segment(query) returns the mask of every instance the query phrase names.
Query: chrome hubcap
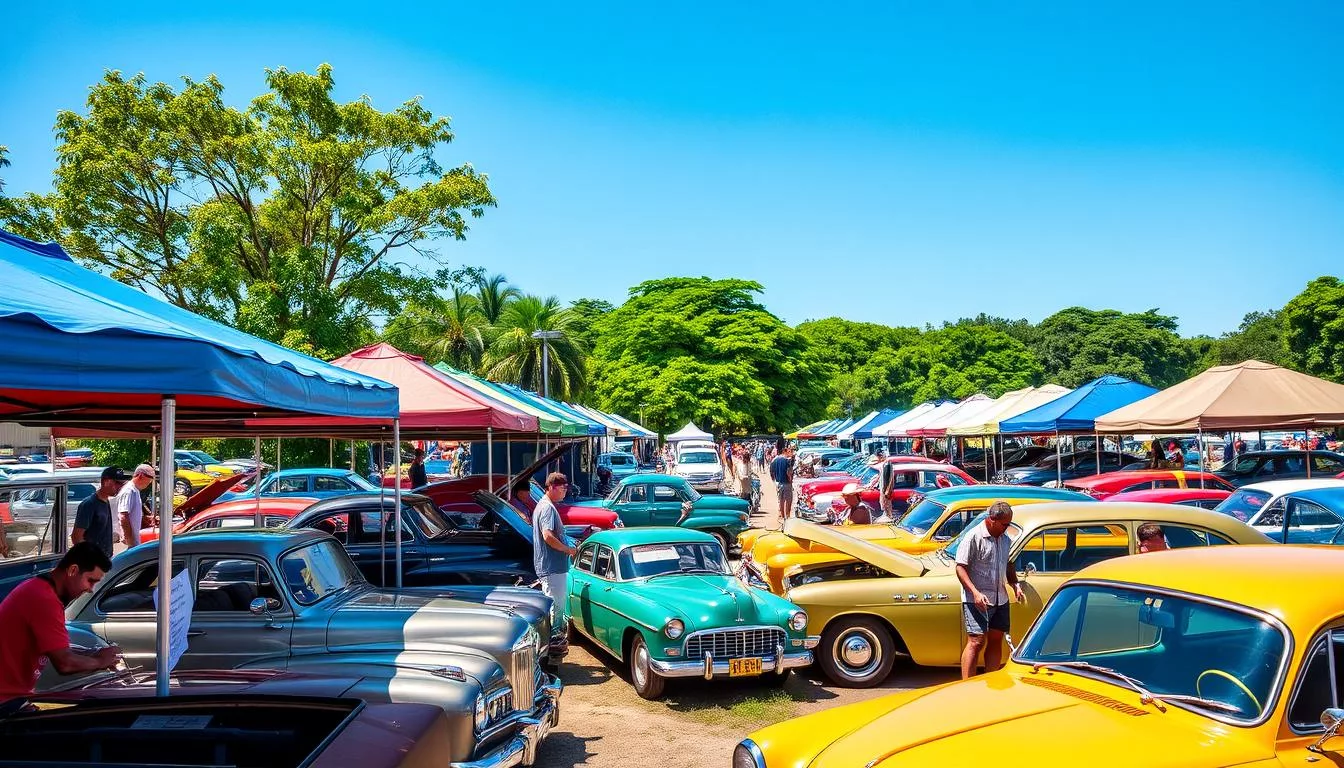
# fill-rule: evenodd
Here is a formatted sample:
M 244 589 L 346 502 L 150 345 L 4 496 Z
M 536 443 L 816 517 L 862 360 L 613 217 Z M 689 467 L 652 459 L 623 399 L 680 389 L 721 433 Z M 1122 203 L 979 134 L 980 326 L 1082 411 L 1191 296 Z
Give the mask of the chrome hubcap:
M 879 641 L 868 628 L 856 627 L 841 634 L 836 640 L 832 655 L 843 673 L 853 678 L 864 678 L 876 671 L 881 662 Z
M 633 675 L 638 686 L 643 687 L 647 681 L 648 669 L 648 656 L 646 648 L 642 645 L 636 650 L 635 657 L 635 662 L 633 666 Z

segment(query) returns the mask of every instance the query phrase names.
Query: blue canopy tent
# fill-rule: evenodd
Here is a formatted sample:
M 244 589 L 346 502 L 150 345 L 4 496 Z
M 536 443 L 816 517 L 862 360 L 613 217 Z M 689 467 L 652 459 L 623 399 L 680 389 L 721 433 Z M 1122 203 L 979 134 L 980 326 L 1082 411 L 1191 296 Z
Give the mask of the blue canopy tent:
M 34 426 L 69 426 L 122 433 L 161 435 L 159 476 L 161 484 L 174 474 L 173 444 L 179 419 L 214 434 L 247 431 L 246 419 L 261 416 L 357 416 L 390 421 L 397 435 L 398 391 L 392 385 L 349 372 L 206 319 L 74 263 L 58 245 L 37 243 L 0 230 L 0 282 L 7 287 L 0 297 L 0 327 L 8 344 L 0 363 L 0 418 Z M 169 685 L 172 525 L 161 525 L 159 543 L 156 674 L 158 695 L 167 695 Z M 172 494 L 160 492 L 160 520 L 172 520 Z
M 873 437 L 874 430 L 901 416 L 907 412 L 903 410 L 883 409 L 875 416 L 870 419 L 857 430 L 853 436 L 857 439 L 869 439 Z
M 846 429 L 855 423 L 855 419 L 846 418 L 839 420 L 828 426 L 826 430 L 819 433 L 820 436 L 829 437 L 837 436 L 840 432 Z
M 1068 393 L 1016 416 L 999 422 L 1000 434 L 1095 434 L 1095 419 L 1105 414 L 1155 394 L 1157 389 L 1116 375 L 1107 375 L 1086 383 Z M 1060 442 L 1056 439 L 1057 481 L 1062 483 L 1062 466 Z M 1098 436 L 1095 440 L 1097 455 L 1097 471 L 1101 470 L 1102 439 Z M 1121 446 L 1117 445 L 1117 452 L 1122 452 Z

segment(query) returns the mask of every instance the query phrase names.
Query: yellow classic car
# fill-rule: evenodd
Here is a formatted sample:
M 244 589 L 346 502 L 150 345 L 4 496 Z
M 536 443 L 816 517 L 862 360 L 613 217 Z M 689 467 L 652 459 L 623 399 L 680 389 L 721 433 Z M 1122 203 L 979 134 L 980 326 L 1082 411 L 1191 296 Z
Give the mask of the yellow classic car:
M 1092 498 L 1073 492 L 1022 486 L 1001 486 L 988 493 L 989 486 L 975 485 L 945 489 L 931 493 L 914 504 L 909 512 L 894 523 L 846 526 L 843 531 L 848 535 L 911 554 L 923 554 L 940 548 L 959 534 L 974 517 L 987 509 L 994 501 L 1003 500 L 1015 507 L 1064 500 L 1090 502 Z M 836 562 L 836 550 L 822 543 L 792 537 L 788 534 L 790 519 L 782 531 L 760 532 L 753 530 L 738 537 L 742 547 L 741 569 L 749 582 L 780 594 L 784 574 L 792 567 Z
M 914 557 L 846 534 L 844 529 L 791 520 L 785 528 L 793 537 L 827 545 L 841 553 L 833 561 L 796 566 L 785 573 L 782 594 L 809 614 L 808 634 L 822 636 L 815 658 L 822 672 L 837 685 L 870 688 L 886 679 L 898 654 L 908 656 L 918 665 L 957 666 L 965 639 L 960 589 L 955 572 L 954 554 L 966 531 L 979 524 L 982 514 L 951 542 L 937 551 Z M 1010 554 L 1023 586 L 1025 602 L 1010 606 L 1011 631 L 1020 637 L 1061 584 L 1087 565 L 1137 552 L 1137 529 L 1148 521 L 1161 526 L 1172 549 L 1227 544 L 1269 544 L 1270 538 L 1230 516 L 1197 508 L 1145 503 L 1059 502 L 1018 507 L 1008 534 L 1012 540 Z
M 753 733 L 735 749 L 732 768 L 891 768 L 971 764 L 1135 766 L 1166 768 L 1344 766 L 1344 735 L 1335 738 L 1344 719 L 1344 605 L 1327 574 L 1344 573 L 1344 548 L 1277 546 L 1186 549 L 1113 559 L 1091 567 L 1063 585 L 1002 670 L 967 680 L 897 694 L 789 720 Z

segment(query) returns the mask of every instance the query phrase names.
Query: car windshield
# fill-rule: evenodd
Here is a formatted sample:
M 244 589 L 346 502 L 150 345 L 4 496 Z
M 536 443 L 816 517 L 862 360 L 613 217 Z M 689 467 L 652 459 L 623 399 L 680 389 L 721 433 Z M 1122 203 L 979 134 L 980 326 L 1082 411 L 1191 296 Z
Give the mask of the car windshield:
M 677 463 L 682 464 L 716 464 L 718 461 L 716 453 L 708 451 L 692 451 L 681 454 Z
M 870 467 L 866 467 L 856 475 L 856 480 L 859 485 L 866 485 L 878 475 L 877 469 Z
M 310 605 L 349 586 L 365 582 L 363 576 L 340 544 L 333 540 L 325 540 L 297 549 L 281 557 L 280 562 L 286 585 L 296 601 L 303 605 Z
M 1247 522 L 1267 504 L 1270 498 L 1270 493 L 1260 490 L 1243 488 L 1234 492 L 1215 507 L 1214 511 L 1233 517 L 1243 522 Z
M 957 536 L 945 545 L 939 552 L 943 557 L 949 560 L 954 560 L 959 546 L 968 533 L 984 521 L 988 516 L 988 512 L 982 512 L 970 521 Z M 1005 535 L 1009 536 L 1010 541 L 1015 541 L 1021 533 L 1021 527 L 1016 523 L 1010 523 L 1009 528 Z
M 188 454 L 199 461 L 204 464 L 218 464 L 219 462 L 216 458 L 205 452 L 192 450 L 194 451 L 188 451 Z
M 619 454 L 609 455 L 607 459 L 607 463 L 612 466 L 634 466 L 634 456 Z
M 916 535 L 921 535 L 927 532 L 940 518 L 947 507 L 926 497 L 917 504 L 897 523 L 897 528 Z
M 457 527 L 443 516 L 435 506 L 429 501 L 421 501 L 405 504 L 408 517 L 427 539 L 446 535 Z
M 1073 674 L 1094 675 L 1152 695 L 1168 703 L 1242 722 L 1257 721 L 1274 704 L 1288 641 L 1283 631 L 1269 620 L 1247 610 L 1137 588 L 1108 585 L 1078 584 L 1063 587 L 1052 599 L 1023 642 L 1014 660 L 1027 664 L 1037 664 Z M 1143 707 L 1136 697 L 1131 705 Z M 1132 700 L 1116 697 L 1128 705 Z
M 362 490 L 369 490 L 367 491 L 379 490 L 378 486 L 373 485 L 370 481 L 354 472 L 351 472 L 341 476 L 350 482 L 358 488 Z
M 621 551 L 619 558 L 621 575 L 626 579 L 641 578 L 673 573 L 706 573 L 729 574 L 722 550 L 717 543 L 661 543 L 629 547 Z

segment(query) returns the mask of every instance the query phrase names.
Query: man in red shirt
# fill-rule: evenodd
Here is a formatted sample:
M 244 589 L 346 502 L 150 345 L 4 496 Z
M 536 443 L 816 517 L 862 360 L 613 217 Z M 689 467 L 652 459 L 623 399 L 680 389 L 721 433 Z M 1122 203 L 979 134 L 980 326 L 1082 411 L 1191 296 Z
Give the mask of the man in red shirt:
M 64 609 L 67 604 L 93 588 L 111 567 L 110 559 L 93 542 L 81 541 L 68 550 L 54 569 L 21 583 L 0 602 L 0 701 L 31 695 L 44 666 L 49 662 L 62 674 L 72 674 L 116 667 L 121 651 L 115 646 L 109 646 L 91 655 L 83 655 L 70 648 Z

